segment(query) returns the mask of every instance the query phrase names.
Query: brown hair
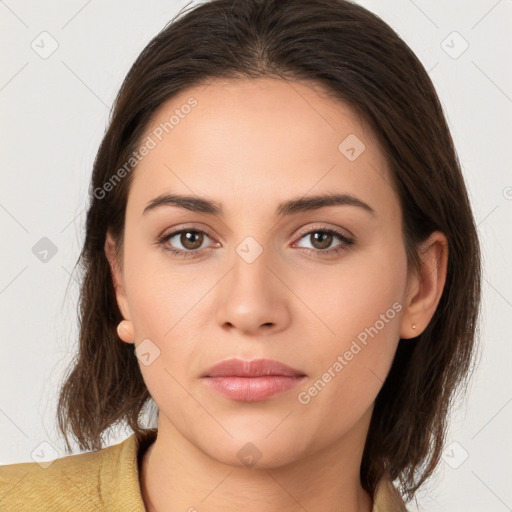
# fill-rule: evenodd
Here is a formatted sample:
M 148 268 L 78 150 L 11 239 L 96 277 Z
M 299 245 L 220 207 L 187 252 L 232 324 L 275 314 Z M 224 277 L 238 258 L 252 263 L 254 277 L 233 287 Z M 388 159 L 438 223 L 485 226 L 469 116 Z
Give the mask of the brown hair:
M 437 309 L 427 328 L 415 340 L 400 340 L 392 368 L 377 398 L 364 451 L 360 472 L 363 487 L 373 496 L 377 482 L 386 475 L 399 481 L 402 494 L 409 500 L 437 466 L 443 446 L 447 416 L 454 397 L 471 373 L 480 301 L 480 251 L 475 224 L 456 152 L 434 87 L 422 64 L 401 38 L 378 17 L 360 6 L 341 0 L 216 0 L 199 5 L 173 19 L 144 49 L 128 73 L 116 98 L 109 125 L 94 161 L 84 246 L 78 260 L 84 273 L 80 299 L 80 330 L 79 351 L 62 387 L 58 405 L 58 422 L 70 452 L 67 433 L 72 433 L 82 449 L 101 449 L 103 432 L 123 421 L 139 436 L 141 413 L 151 398 L 143 380 L 132 345 L 120 341 L 115 327 L 123 318 L 117 306 L 112 277 L 104 250 L 107 229 L 122 248 L 125 210 L 132 171 L 106 194 L 104 186 L 127 161 L 137 148 L 152 116 L 163 103 L 179 92 L 212 79 L 271 76 L 287 80 L 307 81 L 322 85 L 333 97 L 351 106 L 371 125 L 388 160 L 403 212 L 403 231 L 409 266 L 418 268 L 418 245 L 436 229 L 446 234 L 449 254 L 446 284 Z

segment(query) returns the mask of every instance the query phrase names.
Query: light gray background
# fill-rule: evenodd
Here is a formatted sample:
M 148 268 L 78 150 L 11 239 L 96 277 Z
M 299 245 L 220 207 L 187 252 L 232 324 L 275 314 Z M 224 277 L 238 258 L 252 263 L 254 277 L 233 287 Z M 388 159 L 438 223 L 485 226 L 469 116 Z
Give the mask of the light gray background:
M 71 0 L 51 2 L 0 0 L 0 33 L 3 63 L 0 69 L 1 154 L 0 223 L 1 227 L 0 308 L 2 333 L 0 359 L 0 464 L 49 459 L 64 455 L 63 444 L 56 432 L 55 409 L 58 387 L 76 346 L 77 326 L 76 316 L 77 282 L 70 274 L 83 242 L 87 190 L 94 157 L 106 125 L 112 101 L 128 69 L 145 45 L 187 2 L 183 1 Z M 510 263 L 512 206 L 511 139 L 512 98 L 511 41 L 512 2 L 508 0 L 436 1 L 417 0 L 367 1 L 359 2 L 382 17 L 405 39 L 427 68 L 441 98 L 465 174 L 481 238 L 485 268 L 480 363 L 466 399 L 454 413 L 443 461 L 434 477 L 418 498 L 418 510 L 432 511 L 501 512 L 512 510 L 512 396 L 510 320 L 512 313 L 512 284 Z M 31 250 L 45 236 L 58 248 L 56 254 L 43 263 Z M 53 54 L 43 59 L 40 54 L 51 49 L 52 37 L 59 45 Z M 110 445 L 126 438 L 129 432 L 117 432 Z

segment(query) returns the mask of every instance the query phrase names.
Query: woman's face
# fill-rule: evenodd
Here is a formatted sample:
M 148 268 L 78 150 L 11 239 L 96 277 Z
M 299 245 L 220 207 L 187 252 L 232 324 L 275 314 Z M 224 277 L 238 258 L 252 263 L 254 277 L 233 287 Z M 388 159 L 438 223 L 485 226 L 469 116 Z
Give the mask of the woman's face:
M 135 342 L 143 378 L 160 411 L 159 429 L 178 433 L 202 451 L 221 462 L 240 465 L 246 451 L 263 466 L 281 465 L 312 454 L 349 438 L 363 444 L 374 401 L 389 370 L 400 336 L 407 337 L 410 321 L 404 316 L 408 282 L 400 206 L 387 165 L 373 135 L 353 110 L 307 86 L 268 78 L 219 82 L 190 89 L 166 102 L 157 112 L 143 140 L 145 147 L 133 176 L 126 209 L 123 268 L 117 293 L 122 313 L 133 324 Z M 232 358 L 276 360 L 293 368 L 306 377 L 290 381 L 294 386 L 274 395 L 225 395 L 213 388 L 203 374 L 215 364 Z M 170 201 L 151 202 L 170 194 L 213 203 L 222 213 L 186 200 L 186 208 Z M 309 199 L 329 195 L 342 199 L 327 205 Z M 173 249 L 187 254 L 172 254 Z

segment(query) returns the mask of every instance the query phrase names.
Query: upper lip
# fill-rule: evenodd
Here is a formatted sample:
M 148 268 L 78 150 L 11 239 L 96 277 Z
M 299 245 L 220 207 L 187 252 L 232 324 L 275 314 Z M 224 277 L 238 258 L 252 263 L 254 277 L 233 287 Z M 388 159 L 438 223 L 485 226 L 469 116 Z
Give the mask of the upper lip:
M 245 361 L 240 359 L 230 359 L 218 363 L 202 374 L 202 377 L 216 377 L 225 376 L 248 377 L 275 376 L 288 376 L 293 377 L 306 375 L 302 372 L 277 361 L 266 359 L 258 359 L 249 361 Z

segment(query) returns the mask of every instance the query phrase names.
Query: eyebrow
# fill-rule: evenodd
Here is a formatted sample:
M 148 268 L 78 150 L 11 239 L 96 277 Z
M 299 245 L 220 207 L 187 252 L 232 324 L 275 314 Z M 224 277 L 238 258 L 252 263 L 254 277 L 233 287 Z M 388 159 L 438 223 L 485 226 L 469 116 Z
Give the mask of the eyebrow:
M 293 198 L 284 202 L 279 204 L 275 212 L 275 216 L 285 216 L 302 212 L 317 210 L 325 207 L 340 206 L 351 206 L 358 207 L 366 211 L 375 216 L 376 212 L 371 206 L 354 196 L 349 194 L 332 194 L 319 195 Z M 176 206 L 188 210 L 222 217 L 223 213 L 222 205 L 216 201 L 193 196 L 174 194 L 162 194 L 148 202 L 144 210 L 142 216 L 158 208 L 165 206 Z

